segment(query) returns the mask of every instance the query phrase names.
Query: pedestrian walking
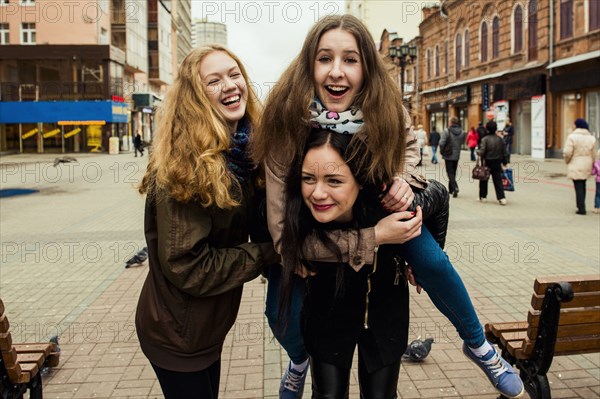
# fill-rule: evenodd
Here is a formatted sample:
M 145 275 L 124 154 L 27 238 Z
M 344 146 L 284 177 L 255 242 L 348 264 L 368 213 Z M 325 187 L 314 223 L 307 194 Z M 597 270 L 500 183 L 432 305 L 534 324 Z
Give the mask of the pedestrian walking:
M 592 174 L 595 175 L 596 187 L 594 203 L 594 208 L 593 212 L 597 214 L 600 213 L 600 150 L 598 150 L 596 154 L 596 159 L 593 166 L 592 170 Z
M 248 235 L 254 240 L 258 224 L 253 222 L 254 194 L 257 189 L 257 171 L 246 149 L 251 131 L 259 116 L 259 103 L 243 66 L 236 56 L 221 46 L 214 45 L 195 49 L 183 60 L 177 76 L 157 114 L 156 150 L 152 154 L 139 190 L 143 194 L 147 194 L 144 220 L 149 264 L 149 271 L 139 297 L 135 319 L 141 349 L 152 365 L 166 399 L 218 399 L 221 365 L 221 353 L 226 336 L 237 316 L 241 300 L 243 284 L 259 276 L 265 264 L 280 262 L 268 234 L 261 243 L 248 242 Z
M 486 123 L 485 127 L 487 134 L 494 135 L 497 131 L 497 124 L 494 119 L 493 113 L 489 113 L 488 116 L 488 120 Z
M 141 157 L 142 156 L 143 156 L 144 151 L 143 150 L 143 145 L 141 136 L 138 131 L 135 136 L 133 141 L 135 157 L 137 157 L 137 153 L 139 152 Z
M 423 160 L 424 150 L 427 145 L 427 134 L 423 128 L 423 124 L 419 124 L 414 132 L 417 139 L 417 144 L 419 148 L 420 154 L 420 160 L 417 166 L 421 165 Z
M 488 133 L 482 122 L 480 121 L 476 130 L 478 135 L 478 147 L 479 149 L 482 138 L 486 136 Z
M 434 125 L 431 131 L 429 139 L 429 143 L 431 147 L 432 153 L 432 163 L 434 164 L 438 164 L 437 153 L 437 151 L 441 137 L 439 132 L 437 132 L 436 128 Z
M 567 177 L 573 180 L 576 197 L 577 214 L 582 215 L 586 214 L 585 198 L 586 194 L 586 180 L 591 174 L 595 156 L 595 149 L 596 141 L 595 137 L 590 134 L 588 124 L 584 119 L 578 118 L 575 122 L 575 130 L 568 135 L 563 152 L 563 157 L 567 165 Z
M 504 130 L 503 139 L 505 144 L 506 162 L 508 164 L 510 164 L 511 160 L 511 151 L 512 153 L 511 147 L 513 143 L 514 133 L 514 127 L 510 119 L 511 118 L 507 118 L 506 123 Z
M 502 165 L 505 164 L 505 147 L 503 139 L 502 140 L 503 132 L 499 131 L 495 134 L 488 134 L 482 139 L 480 148 L 478 151 L 480 156 L 487 167 L 489 167 L 497 199 L 500 205 L 506 205 L 507 203 L 502 181 Z M 488 192 L 488 180 L 479 180 L 479 201 L 483 202 L 486 201 Z
M 475 161 L 476 160 L 476 156 L 475 152 L 477 147 L 479 143 L 479 136 L 476 131 L 474 127 L 471 127 L 471 128 L 468 133 L 466 140 L 467 140 L 467 146 L 469 147 L 470 151 L 471 161 Z
M 444 132 L 440 141 L 440 151 L 445 161 L 445 166 L 449 181 L 448 189 L 451 195 L 455 198 L 458 196 L 459 188 L 456 179 L 456 173 L 460 156 L 461 148 L 465 141 L 465 133 L 459 124 L 459 119 L 453 116 L 450 120 L 450 125 Z

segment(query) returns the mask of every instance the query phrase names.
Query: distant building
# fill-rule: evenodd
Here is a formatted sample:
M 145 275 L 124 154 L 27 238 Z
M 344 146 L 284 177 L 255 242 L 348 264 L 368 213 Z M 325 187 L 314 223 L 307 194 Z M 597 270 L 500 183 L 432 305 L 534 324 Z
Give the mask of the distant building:
M 418 34 L 418 26 L 421 20 L 421 8 L 424 4 L 435 3 L 433 2 L 423 2 L 399 0 L 345 0 L 345 12 L 354 15 L 364 23 L 376 42 L 380 40 L 381 33 L 385 28 L 397 31 L 398 35 L 408 40 Z
M 154 108 L 167 86 L 173 82 L 175 44 L 173 37 L 172 0 L 88 0 L 83 3 L 61 0 L 50 2 L 27 0 L 1 0 L 0 9 L 0 151 L 43 152 L 96 152 L 108 150 L 109 137 L 119 137 L 122 150 L 129 150 L 130 140 L 133 132 L 139 132 L 148 141 L 152 139 Z M 189 0 L 176 3 L 189 5 Z
M 173 57 L 174 73 L 175 73 L 183 60 L 193 48 L 192 39 L 192 28 L 191 5 L 191 0 L 178 0 L 172 1 L 174 40 L 174 48 L 177 50 Z
M 228 46 L 227 27 L 225 24 L 216 22 L 209 22 L 204 19 L 194 19 L 192 26 L 192 42 L 194 47 L 198 47 L 207 44 L 218 44 L 224 46 Z
M 493 0 L 486 3 L 456 0 L 443 2 L 443 7 L 423 8 L 423 20 L 420 26 L 418 74 L 419 112 L 428 131 L 435 125 L 439 131 L 446 127 L 451 116 L 458 116 L 464 128 L 476 126 L 479 121 L 485 122 L 487 111 L 502 112 L 501 126 L 506 115 L 511 117 L 515 131 L 513 152 L 540 157 L 560 157 L 566 137 L 573 129 L 573 121 L 581 116 L 590 122 L 590 130 L 598 136 L 600 129 L 600 76 L 597 72 L 600 55 L 600 2 L 596 0 L 565 0 L 508 2 L 500 0 Z

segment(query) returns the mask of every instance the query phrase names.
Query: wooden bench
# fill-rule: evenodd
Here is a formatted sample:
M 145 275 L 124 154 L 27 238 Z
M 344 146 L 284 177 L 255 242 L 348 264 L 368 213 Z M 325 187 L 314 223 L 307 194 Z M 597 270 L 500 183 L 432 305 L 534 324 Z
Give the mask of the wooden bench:
M 551 392 L 547 377 L 547 373 L 555 356 L 600 352 L 600 275 L 589 275 L 585 276 L 564 276 L 536 279 L 529 313 L 527 321 L 517 322 L 487 323 L 485 327 L 486 337 L 490 342 L 497 344 L 502 351 L 502 356 L 511 364 L 518 368 L 526 390 L 532 399 L 551 399 Z
M 41 370 L 45 367 L 53 367 L 59 365 L 59 353 L 58 342 L 40 343 L 29 343 L 17 344 L 13 343 L 9 328 L 10 327 L 2 300 L 0 299 L 0 398 L 5 399 L 21 399 L 26 392 L 30 391 L 30 399 L 43 399 Z

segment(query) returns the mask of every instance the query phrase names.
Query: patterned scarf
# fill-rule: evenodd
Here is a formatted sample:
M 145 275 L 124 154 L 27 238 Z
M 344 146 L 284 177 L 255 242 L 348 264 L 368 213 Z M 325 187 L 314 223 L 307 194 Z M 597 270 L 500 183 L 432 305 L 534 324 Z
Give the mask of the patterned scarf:
M 352 107 L 348 110 L 340 113 L 327 110 L 321 102 L 317 99 L 315 99 L 309 109 L 311 116 L 312 127 L 329 130 L 344 134 L 354 134 L 359 132 L 363 124 L 363 115 L 361 111 L 358 107 Z
M 238 124 L 237 131 L 231 134 L 231 142 L 229 151 L 225 153 L 230 171 L 237 177 L 240 183 L 244 183 L 246 179 L 252 175 L 256 168 L 256 166 L 248 156 L 247 150 L 247 146 L 250 136 L 250 125 L 244 117 Z

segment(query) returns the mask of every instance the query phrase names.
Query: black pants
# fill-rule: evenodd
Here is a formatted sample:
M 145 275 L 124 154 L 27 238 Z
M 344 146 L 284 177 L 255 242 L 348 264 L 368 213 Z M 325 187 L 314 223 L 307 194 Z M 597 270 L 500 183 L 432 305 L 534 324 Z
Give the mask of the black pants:
M 484 164 L 490 168 L 490 172 L 495 190 L 497 199 L 498 200 L 505 198 L 505 195 L 502 182 L 502 165 L 502 160 L 490 160 L 486 159 Z M 479 198 L 486 198 L 488 193 L 488 180 L 480 180 L 479 185 Z
M 458 160 L 445 160 L 445 165 L 448 176 L 449 181 L 448 190 L 450 194 L 452 194 L 459 191 L 457 182 L 456 181 L 456 173 L 458 165 Z
M 578 210 L 578 211 L 582 213 L 586 211 L 585 203 L 586 187 L 586 180 L 573 180 L 576 196 L 576 203 Z
M 338 367 L 328 363 L 320 362 L 311 357 L 310 363 L 312 378 L 312 399 L 349 399 L 350 374 L 351 370 Z M 361 399 L 396 399 L 398 394 L 396 392 L 399 376 L 401 360 L 399 359 L 395 362 L 374 372 L 369 374 L 359 354 L 358 367 L 358 375 Z
M 220 376 L 221 359 L 219 359 L 205 370 L 193 372 L 178 372 L 163 369 L 153 364 L 152 365 L 159 381 L 165 399 L 218 399 Z
M 139 146 L 135 146 L 134 149 L 134 153 L 136 158 L 137 157 L 137 153 L 139 150 L 140 156 L 143 156 L 143 147 Z

